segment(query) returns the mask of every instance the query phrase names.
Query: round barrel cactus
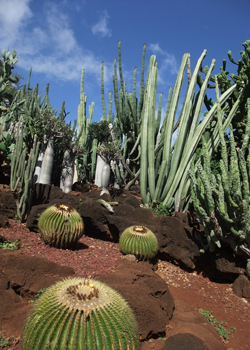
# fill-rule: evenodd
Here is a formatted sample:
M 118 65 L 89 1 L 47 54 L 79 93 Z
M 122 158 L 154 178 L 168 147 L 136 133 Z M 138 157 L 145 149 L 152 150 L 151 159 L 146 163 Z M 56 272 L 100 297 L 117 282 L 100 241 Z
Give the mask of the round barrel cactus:
M 84 226 L 83 221 L 80 215 L 73 207 L 66 204 L 55 204 L 46 209 L 41 215 L 38 222 L 38 226 L 42 237 L 44 241 L 52 246 L 59 248 L 67 249 L 74 248 L 76 245 L 78 240 L 82 237 L 83 233 Z
M 147 228 L 143 226 L 131 226 L 124 231 L 121 235 L 119 240 L 120 250 L 125 254 L 132 254 L 136 256 L 139 260 L 145 260 L 153 258 L 156 254 L 158 250 L 158 242 L 156 237 L 154 233 Z
M 125 300 L 113 289 L 101 282 L 94 280 L 82 278 L 71 278 L 57 283 L 45 291 L 35 304 L 28 317 L 22 334 L 21 345 L 22 350 L 42 350 L 46 349 L 55 350 L 100 350 L 104 349 L 109 350 L 135 350 L 139 349 L 139 339 L 137 329 L 137 325 L 132 311 Z

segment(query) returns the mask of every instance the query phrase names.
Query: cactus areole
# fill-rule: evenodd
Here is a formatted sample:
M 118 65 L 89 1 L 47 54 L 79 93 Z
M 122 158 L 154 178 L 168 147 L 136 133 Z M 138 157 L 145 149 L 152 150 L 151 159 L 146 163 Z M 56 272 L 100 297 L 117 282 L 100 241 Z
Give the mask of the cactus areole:
M 153 232 L 144 226 L 131 226 L 122 233 L 120 237 L 119 243 L 121 251 L 125 254 L 134 254 L 137 258 L 141 260 L 145 260 L 153 258 L 156 254 L 158 250 L 158 242 L 156 237 Z
M 81 278 L 73 278 L 61 281 L 48 289 L 38 300 L 31 311 L 26 322 L 22 336 L 22 350 L 42 350 L 46 349 L 57 350 L 69 349 L 84 350 L 100 349 L 113 350 L 122 350 L 139 349 L 139 340 L 136 322 L 132 311 L 125 300 L 113 289 L 99 281 Z
M 41 215 L 39 219 L 38 225 L 41 235 L 45 242 L 49 244 L 58 248 L 62 248 L 67 249 L 75 247 L 78 241 L 82 236 L 84 227 L 83 221 L 79 213 L 71 206 L 66 204 L 60 203 L 51 206 L 44 211 Z

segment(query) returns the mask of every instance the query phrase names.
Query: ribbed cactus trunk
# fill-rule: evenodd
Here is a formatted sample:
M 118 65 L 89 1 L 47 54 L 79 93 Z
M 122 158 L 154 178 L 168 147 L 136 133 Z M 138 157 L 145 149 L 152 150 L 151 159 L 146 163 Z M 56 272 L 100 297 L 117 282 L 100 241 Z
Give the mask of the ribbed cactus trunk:
M 75 158 L 74 165 L 74 169 L 73 180 L 73 184 L 77 182 L 78 182 L 78 177 L 77 166 L 77 162 Z
M 72 191 L 73 180 L 74 176 L 74 169 L 75 159 L 74 155 L 70 150 L 66 150 L 64 153 L 64 155 L 62 165 L 62 169 L 60 181 L 60 188 L 66 193 Z
M 39 152 L 37 160 L 34 174 L 33 179 L 34 183 L 39 183 L 41 171 L 42 164 L 45 152 L 45 143 L 44 143 L 40 151 Z
M 105 194 L 103 193 L 109 194 L 109 192 L 107 188 L 109 184 L 110 178 L 110 165 L 106 162 L 103 167 L 102 169 L 101 180 L 101 184 L 102 190 L 100 195 Z
M 105 162 L 102 158 L 102 157 L 98 155 L 97 158 L 97 162 L 95 174 L 95 185 L 98 185 L 96 186 L 101 187 L 102 185 L 102 171 L 105 164 Z
M 41 169 L 41 171 L 39 179 L 39 183 L 44 184 L 50 184 L 51 180 L 51 176 L 53 167 L 54 151 L 54 140 L 52 136 L 48 141 L 42 164 Z

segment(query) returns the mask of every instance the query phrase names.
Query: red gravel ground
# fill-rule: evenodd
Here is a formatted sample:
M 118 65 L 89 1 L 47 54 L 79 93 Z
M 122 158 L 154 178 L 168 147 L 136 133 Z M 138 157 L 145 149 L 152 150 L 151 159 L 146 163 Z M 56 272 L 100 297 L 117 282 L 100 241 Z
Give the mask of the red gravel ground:
M 84 236 L 79 240 L 75 250 L 67 250 L 59 249 L 46 245 L 38 233 L 30 232 L 25 226 L 25 224 L 20 224 L 11 219 L 9 220 L 10 226 L 5 228 L 0 228 L 0 235 L 4 235 L 7 240 L 20 240 L 20 246 L 19 251 L 29 255 L 45 258 L 55 263 L 73 268 L 75 272 L 76 276 L 92 278 L 100 274 L 113 270 L 118 266 L 117 262 L 122 256 L 122 255 L 119 249 L 119 244 L 105 241 Z
M 225 329 L 230 329 L 230 327 L 236 327 L 236 331 L 230 336 L 228 341 L 224 341 L 228 350 L 250 350 L 250 304 L 244 299 L 239 298 L 233 293 L 231 284 L 221 284 L 210 281 L 209 278 L 200 272 L 194 271 L 192 274 L 182 270 L 177 266 L 165 261 L 159 261 L 159 267 L 157 273 L 168 283 L 172 296 L 192 306 L 197 311 L 200 309 L 211 311 L 216 319 L 224 322 Z M 112 271 L 118 266 L 118 262 L 122 255 L 120 252 L 118 243 L 113 243 L 87 237 L 83 235 L 74 251 L 57 249 L 46 245 L 37 233 L 30 232 L 24 225 L 18 223 L 13 220 L 9 220 L 10 226 L 5 228 L 0 228 L 0 235 L 2 235 L 8 240 L 19 240 L 19 250 L 28 255 L 42 257 L 59 264 L 73 268 L 77 276 L 86 277 L 94 277 L 99 274 Z M 160 350 L 164 344 L 164 339 L 150 340 L 142 344 L 142 350 Z M 229 325 L 225 325 L 226 321 Z

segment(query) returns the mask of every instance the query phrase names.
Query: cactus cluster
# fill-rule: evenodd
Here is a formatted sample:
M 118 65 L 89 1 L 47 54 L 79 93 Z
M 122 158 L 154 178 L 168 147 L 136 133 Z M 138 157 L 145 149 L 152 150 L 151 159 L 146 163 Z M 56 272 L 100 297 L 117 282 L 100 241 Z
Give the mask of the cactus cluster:
M 11 176 L 10 180 L 11 190 L 14 196 L 16 202 L 17 208 L 17 216 L 21 222 L 25 221 L 31 205 L 32 199 L 32 179 L 38 154 L 40 144 L 37 139 L 37 135 L 34 136 L 33 145 L 29 153 L 28 160 L 27 159 L 27 147 L 24 147 L 23 136 L 23 127 L 22 123 L 18 123 L 16 142 L 11 159 Z
M 190 171 L 191 185 L 191 194 L 194 207 L 205 229 L 205 235 L 198 237 L 202 246 L 202 252 L 208 249 L 213 252 L 216 246 L 220 248 L 223 241 L 231 246 L 235 254 L 239 254 L 244 256 L 246 260 L 250 258 L 250 187 L 250 160 L 249 156 L 250 152 L 249 140 L 250 136 L 250 98 L 247 99 L 247 107 L 248 113 L 246 129 L 241 148 L 237 147 L 235 142 L 232 125 L 230 125 L 229 152 L 228 151 L 222 126 L 223 111 L 218 103 L 217 113 L 221 151 L 220 168 L 220 174 L 214 175 L 211 170 L 210 157 L 208 150 L 208 145 L 204 137 L 202 152 L 202 164 L 198 164 L 196 173 L 194 168 Z M 217 90 L 217 99 L 218 97 L 218 88 Z
M 84 226 L 83 221 L 80 215 L 73 207 L 63 203 L 59 203 L 51 206 L 44 211 L 41 215 L 38 222 L 38 226 L 42 237 L 44 241 L 50 245 L 58 248 L 67 249 L 71 249 L 75 247 L 78 241 L 83 235 Z
M 120 249 L 124 254 L 132 254 L 136 256 L 140 260 L 146 260 L 151 259 L 157 254 L 158 250 L 158 242 L 156 237 L 154 233 L 150 230 L 144 226 L 138 226 L 132 226 L 123 231 L 120 237 L 119 243 Z
M 126 82 L 124 84 L 121 60 L 121 45 L 119 41 L 118 46 L 120 89 L 118 89 L 117 64 L 115 59 L 113 80 L 114 90 L 114 97 L 116 112 L 113 125 L 118 125 L 124 138 L 124 142 L 121 148 L 121 157 L 110 165 L 115 174 L 115 178 L 126 183 L 126 189 L 139 178 L 142 200 L 145 206 L 154 207 L 158 202 L 162 202 L 164 207 L 178 211 L 188 209 L 190 185 L 188 173 L 189 168 L 202 135 L 216 113 L 216 104 L 210 109 L 205 118 L 201 121 L 201 116 L 203 105 L 207 98 L 206 94 L 216 61 L 212 60 L 210 67 L 205 72 L 205 79 L 200 82 L 200 90 L 195 99 L 195 91 L 198 77 L 206 54 L 206 50 L 200 55 L 191 77 L 190 66 L 190 54 L 184 54 L 173 91 L 169 89 L 168 101 L 164 119 L 161 115 L 162 105 L 162 94 L 159 95 L 158 112 L 156 114 L 156 106 L 158 67 L 156 56 L 152 55 L 150 59 L 146 84 L 144 87 L 145 53 L 146 45 L 143 49 L 140 96 L 136 97 L 136 79 L 137 69 L 134 70 L 133 87 L 133 93 L 126 93 Z M 178 117 L 178 106 L 186 70 L 189 76 L 185 99 L 181 111 Z M 219 102 L 224 105 L 236 88 L 235 84 L 224 90 Z M 232 120 L 239 104 L 240 92 L 234 104 L 229 106 L 228 123 Z M 173 142 L 175 131 L 178 131 L 175 142 Z M 210 136 L 215 138 L 217 130 Z M 103 83 L 102 86 L 102 100 L 104 101 L 103 92 Z
M 125 300 L 114 290 L 105 284 L 95 280 L 80 278 L 72 278 L 59 282 L 47 289 L 35 304 L 26 322 L 22 336 L 21 346 L 23 350 L 38 350 L 49 349 L 54 350 L 59 349 L 98 350 L 102 349 L 111 350 L 139 350 L 139 339 L 137 329 L 137 325 L 132 311 Z

